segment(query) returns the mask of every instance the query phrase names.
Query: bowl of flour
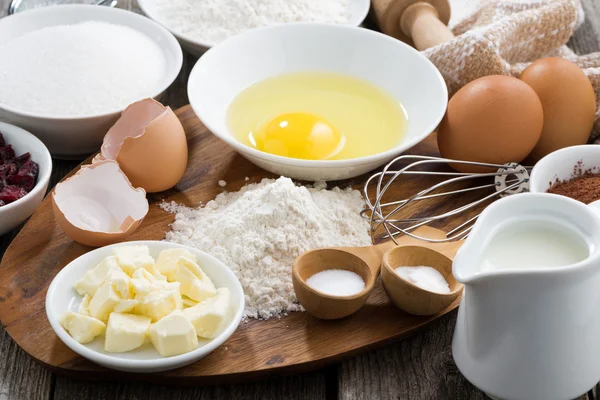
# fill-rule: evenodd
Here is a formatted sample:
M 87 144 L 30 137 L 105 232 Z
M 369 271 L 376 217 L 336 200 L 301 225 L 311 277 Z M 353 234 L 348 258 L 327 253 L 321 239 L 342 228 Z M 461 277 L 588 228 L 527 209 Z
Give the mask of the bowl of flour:
M 201 0 L 138 0 L 139 5 L 145 15 L 161 24 L 175 35 L 185 50 L 196 55 L 200 55 L 213 46 L 231 37 L 250 29 L 287 23 L 304 22 L 326 23 L 357 26 L 363 22 L 369 12 L 370 0 Z
M 128 105 L 144 98 L 158 98 L 174 81 L 182 67 L 182 50 L 174 36 L 156 22 L 137 14 L 123 10 L 89 5 L 62 5 L 35 9 L 0 19 L 0 119 L 24 128 L 40 138 L 55 157 L 74 158 L 90 154 L 98 150 L 107 131 Z

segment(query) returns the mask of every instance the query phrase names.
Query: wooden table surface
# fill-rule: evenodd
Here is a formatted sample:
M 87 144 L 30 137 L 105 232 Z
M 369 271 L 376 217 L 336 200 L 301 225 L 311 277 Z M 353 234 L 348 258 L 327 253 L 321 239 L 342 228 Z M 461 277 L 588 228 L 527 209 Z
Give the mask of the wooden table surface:
M 303 375 L 271 378 L 258 382 L 243 384 L 184 388 L 154 385 L 143 383 L 78 381 L 53 374 L 30 359 L 12 340 L 4 329 L 0 326 L 0 399 L 154 399 L 169 398 L 173 400 L 193 399 L 222 400 L 228 399 L 301 400 L 338 399 L 343 400 L 414 399 L 486 399 L 484 395 L 463 378 L 453 362 L 450 347 L 456 312 L 452 312 L 413 337 L 396 344 L 354 358 L 328 368 Z M 570 46 L 580 53 L 600 52 L 600 2 L 596 0 L 583 0 L 586 11 L 586 21 L 571 41 Z M 165 95 L 162 102 L 174 109 L 187 104 L 186 82 L 196 57 L 184 53 L 183 68 L 178 78 Z M 77 165 L 80 161 L 64 161 L 56 160 L 50 187 Z M 0 258 L 16 233 L 16 231 L 0 237 Z M 136 0 L 120 0 L 118 6 L 138 12 Z M 5 15 L 10 0 L 0 0 L 0 17 Z

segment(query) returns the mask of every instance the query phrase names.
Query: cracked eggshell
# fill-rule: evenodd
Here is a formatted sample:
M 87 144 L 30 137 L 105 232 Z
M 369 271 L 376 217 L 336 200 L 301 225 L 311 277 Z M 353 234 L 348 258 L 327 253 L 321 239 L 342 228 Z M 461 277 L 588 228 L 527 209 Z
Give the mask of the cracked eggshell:
M 187 167 L 188 151 L 186 136 L 180 121 L 171 109 L 151 99 L 145 99 L 130 105 L 124 110 L 121 116 L 105 136 L 99 159 L 115 160 L 129 179 L 134 187 L 141 187 L 151 193 L 164 191 L 176 185 L 182 177 Z
M 122 241 L 136 230 L 148 212 L 149 206 L 146 196 L 146 192 L 141 188 L 135 189 L 115 161 L 103 160 L 90 165 L 84 166 L 74 175 L 60 183 L 56 186 L 51 195 L 54 215 L 60 228 L 75 241 L 85 245 L 97 247 Z

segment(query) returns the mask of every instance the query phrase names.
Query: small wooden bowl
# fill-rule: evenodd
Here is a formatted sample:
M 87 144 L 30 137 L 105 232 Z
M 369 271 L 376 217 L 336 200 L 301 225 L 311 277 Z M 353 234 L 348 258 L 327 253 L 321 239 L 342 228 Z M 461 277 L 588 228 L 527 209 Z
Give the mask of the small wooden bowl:
M 372 271 L 366 262 L 357 256 L 346 251 L 335 249 L 317 249 L 304 254 L 295 261 L 292 272 L 293 284 L 296 295 L 301 305 L 314 317 L 322 319 L 337 319 L 345 317 L 354 313 L 364 305 L 374 286 L 378 271 Z M 331 296 L 315 290 L 308 286 L 306 280 L 315 274 L 329 269 L 341 269 L 354 272 L 361 276 L 365 283 L 365 289 L 359 293 L 351 296 Z
M 404 246 L 394 248 L 386 253 L 383 258 L 381 273 L 382 282 L 388 296 L 397 307 L 408 313 L 416 315 L 432 315 L 442 311 L 452 304 L 462 292 L 463 285 L 455 280 L 452 274 L 452 260 L 444 255 L 429 248 L 418 246 Z M 448 283 L 451 291 L 447 294 L 437 293 L 425 290 L 402 278 L 393 271 L 400 266 L 431 266 L 441 273 Z

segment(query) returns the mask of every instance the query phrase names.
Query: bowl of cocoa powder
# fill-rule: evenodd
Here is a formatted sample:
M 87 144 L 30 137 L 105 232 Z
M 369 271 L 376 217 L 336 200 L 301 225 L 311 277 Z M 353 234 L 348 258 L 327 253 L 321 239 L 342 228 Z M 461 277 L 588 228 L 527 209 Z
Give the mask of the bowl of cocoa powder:
M 546 192 L 561 195 L 589 204 L 600 200 L 600 145 L 582 145 L 564 148 L 549 154 L 537 163 L 530 174 L 530 191 L 534 193 L 541 193 Z

